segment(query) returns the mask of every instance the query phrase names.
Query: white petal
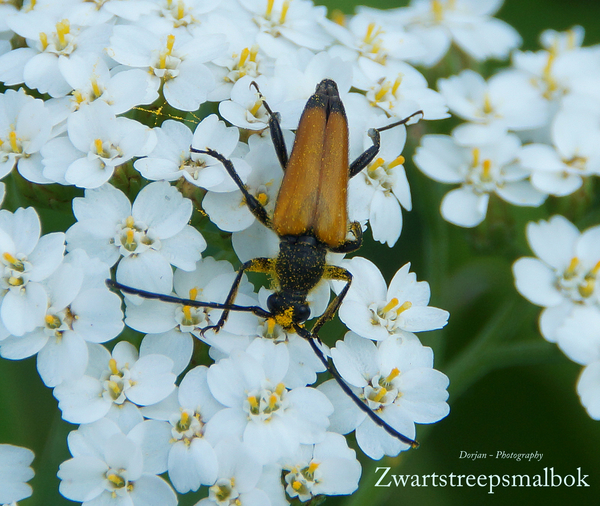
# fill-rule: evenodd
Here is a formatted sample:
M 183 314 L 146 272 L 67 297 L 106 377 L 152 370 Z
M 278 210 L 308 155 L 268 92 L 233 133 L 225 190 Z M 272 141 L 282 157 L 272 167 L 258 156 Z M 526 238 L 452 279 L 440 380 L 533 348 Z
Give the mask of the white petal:
M 466 227 L 474 227 L 483 221 L 486 215 L 489 196 L 488 194 L 477 195 L 470 189 L 462 187 L 451 191 L 444 196 L 441 205 L 441 212 L 444 219 L 459 226 Z
M 559 290 L 555 287 L 556 279 L 556 275 L 549 267 L 537 259 L 525 257 L 517 260 L 513 265 L 513 272 L 515 279 L 516 288 L 522 295 L 533 303 L 545 307 L 558 305 L 563 301 L 563 297 Z

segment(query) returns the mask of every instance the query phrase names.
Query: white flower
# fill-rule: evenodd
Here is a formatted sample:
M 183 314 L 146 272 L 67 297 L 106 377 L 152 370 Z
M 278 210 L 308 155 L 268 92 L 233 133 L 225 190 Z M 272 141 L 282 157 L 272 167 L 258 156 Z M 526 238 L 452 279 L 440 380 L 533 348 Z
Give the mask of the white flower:
M 73 55 L 95 55 L 102 54 L 104 49 L 108 44 L 108 40 L 112 27 L 108 24 L 100 24 L 90 27 L 83 27 L 75 25 L 54 6 L 54 9 L 36 10 L 24 9 L 8 20 L 11 30 L 26 39 L 28 47 L 16 49 L 0 56 L 0 80 L 9 85 L 24 83 L 30 88 L 36 89 L 41 93 L 47 93 L 53 97 L 62 97 L 71 91 L 71 87 L 61 73 L 59 66 L 60 60 L 69 58 Z
M 350 180 L 349 187 L 349 215 L 351 220 L 363 222 L 368 218 L 374 239 L 382 243 L 386 243 L 391 247 L 398 241 L 402 228 L 402 207 L 410 211 L 412 207 L 410 188 L 403 165 L 404 157 L 400 155 L 406 139 L 406 129 L 400 126 L 381 133 L 381 148 L 375 160 L 359 174 Z M 371 138 L 365 138 L 364 148 L 368 149 L 372 144 Z
M 520 160 L 523 166 L 532 171 L 531 182 L 540 191 L 554 195 L 562 196 L 571 194 L 581 187 L 584 177 L 600 174 L 600 121 L 597 112 L 590 111 L 587 101 L 578 104 L 571 100 L 569 105 L 565 104 L 554 118 L 551 127 L 551 139 L 553 146 L 537 143 L 524 146 L 519 155 Z
M 402 335 L 406 332 L 418 332 L 439 329 L 446 325 L 449 312 L 429 306 L 430 290 L 427 282 L 417 282 L 415 273 L 409 273 L 410 263 L 403 266 L 395 275 L 388 288 L 378 268 L 370 261 L 361 257 L 355 257 L 341 264 L 353 274 L 353 280 L 349 291 L 343 301 L 339 311 L 340 319 L 353 331 L 365 338 L 382 341 L 393 335 Z
M 443 119 L 449 117 L 444 97 L 428 88 L 426 79 L 419 72 L 409 65 L 403 62 L 388 62 L 384 65 L 365 58 L 358 61 L 360 71 L 355 78 L 354 87 L 366 90 L 366 98 L 371 106 L 379 108 L 395 119 L 403 119 L 421 110 L 425 119 Z
M 258 26 L 259 32 L 256 37 L 257 44 L 271 57 L 281 56 L 297 47 L 304 47 L 316 51 L 324 50 L 333 39 L 322 29 L 319 23 L 325 19 L 326 8 L 322 6 L 316 6 L 309 0 L 294 0 L 290 1 L 284 0 L 247 0 L 240 4 L 251 14 L 253 22 Z
M 185 493 L 198 490 L 201 485 L 213 485 L 217 478 L 218 466 L 217 456 L 212 446 L 216 441 L 209 442 L 204 436 L 206 428 L 214 414 L 225 407 L 216 401 L 210 392 L 206 379 L 208 368 L 200 365 L 188 372 L 181 382 L 176 394 L 176 399 L 172 395 L 159 404 L 143 409 L 144 415 L 150 418 L 167 421 L 170 431 L 165 435 L 170 445 L 168 460 L 168 469 L 170 481 L 178 492 Z
M 366 59 L 385 65 L 390 62 L 394 63 L 407 61 L 418 62 L 425 57 L 425 47 L 418 38 L 406 32 L 403 25 L 397 22 L 389 15 L 391 11 L 384 11 L 358 7 L 357 14 L 349 18 L 346 26 L 346 19 L 339 17 L 335 21 L 328 21 L 322 22 L 325 29 L 336 38 L 339 43 L 331 46 L 328 51 L 332 54 L 354 64 Z
M 599 96 L 598 88 L 594 84 L 600 75 L 600 60 L 594 48 L 582 48 L 583 32 L 568 31 L 561 34 L 546 32 L 542 34 L 541 40 L 542 44 L 547 49 L 535 52 L 527 51 L 514 51 L 512 58 L 514 67 L 526 73 L 541 97 L 550 102 L 558 103 L 573 94 L 580 94 L 596 100 Z
M 431 134 L 423 137 L 414 157 L 414 161 L 418 168 L 434 180 L 446 183 L 461 183 L 460 187 L 450 191 L 443 199 L 441 205 L 442 216 L 448 221 L 462 227 L 474 227 L 485 219 L 490 194 L 495 193 L 504 200 L 514 205 L 537 207 L 543 203 L 547 195 L 535 189 L 527 179 L 529 172 L 522 167 L 518 161 L 521 145 L 519 139 L 513 134 L 500 134 L 493 143 L 460 145 L 454 137 Z
M 598 293 L 596 280 L 600 267 L 600 226 L 593 227 L 580 234 L 576 227 L 562 216 L 554 216 L 549 221 L 529 222 L 526 231 L 528 243 L 538 258 L 527 257 L 518 259 L 513 266 L 513 272 L 517 289 L 522 295 L 533 303 L 545 308 L 540 316 L 540 331 L 549 342 L 557 342 L 557 331 L 576 305 L 598 307 Z
M 26 483 L 35 475 L 30 465 L 34 458 L 34 453 L 30 450 L 26 448 L 5 444 L 0 444 L 0 504 L 7 504 L 22 500 L 30 496 L 32 492 L 31 486 Z
M 287 495 L 292 499 L 297 497 L 301 501 L 306 502 L 318 495 L 345 495 L 353 493 L 357 488 L 361 473 L 361 465 L 356 459 L 355 451 L 349 448 L 345 438 L 338 434 L 328 432 L 324 441 L 313 446 L 302 445 L 293 457 L 283 460 L 284 477 Z
M 181 304 L 169 304 L 156 300 L 143 300 L 140 304 L 127 302 L 127 313 L 126 324 L 139 332 L 156 333 L 174 331 L 179 334 L 179 339 L 185 340 L 190 338 L 190 334 L 204 340 L 209 336 L 202 336 L 202 331 L 206 326 L 216 325 L 222 313 L 222 310 L 189 306 Z M 174 275 L 174 292 L 177 297 L 205 302 L 225 302 L 236 275 L 230 263 L 226 261 L 217 261 L 210 256 L 198 262 L 194 271 L 188 272 L 177 269 Z M 227 341 L 230 333 L 241 335 L 254 334 L 258 324 L 255 316 L 250 313 L 231 311 L 223 330 L 214 339 L 216 343 Z M 246 281 L 240 284 L 236 300 L 237 304 L 252 306 L 257 304 L 255 299 L 248 296 L 253 293 L 253 286 Z
M 118 62 L 133 67 L 148 68 L 157 86 L 162 82 L 162 90 L 166 101 L 175 108 L 186 111 L 196 111 L 200 104 L 206 101 L 207 95 L 215 86 L 213 75 L 204 63 L 220 55 L 225 48 L 223 36 L 214 34 L 210 37 L 194 38 L 181 32 L 176 35 L 166 33 L 160 36 L 140 26 L 124 25 L 114 27 L 110 45 L 107 49 L 107 53 Z
M 197 126 L 194 134 L 182 123 L 172 120 L 165 121 L 160 128 L 155 129 L 158 141 L 154 150 L 145 158 L 139 159 L 133 165 L 146 179 L 173 181 L 183 178 L 193 185 L 219 192 L 230 192 L 238 188 L 223 167 L 222 163 L 213 157 L 205 154 L 190 153 L 190 145 L 199 150 L 210 147 L 228 159 L 238 145 L 239 129 L 232 127 L 228 127 L 213 114 L 203 119 Z M 233 161 L 240 177 L 244 182 L 251 167 L 236 157 Z
M 233 504 L 237 506 L 271 506 L 268 494 L 259 488 L 259 481 L 261 477 L 263 468 L 252 451 L 240 442 L 227 438 L 218 443 L 215 447 L 215 451 L 218 461 L 218 473 L 216 481 L 209 489 L 208 497 L 198 502 L 195 506 L 223 506 Z
M 423 346 L 414 335 L 403 338 L 391 338 L 381 342 L 377 345 L 349 331 L 343 341 L 338 341 L 331 354 L 336 368 L 344 380 L 353 387 L 356 394 L 381 418 L 402 434 L 414 439 L 415 423 L 433 423 L 448 415 L 447 395 L 448 377 L 433 368 L 433 353 L 431 349 Z M 356 430 L 357 442 L 365 454 L 378 461 L 384 455 L 395 456 L 409 446 L 390 435 L 355 405 L 334 380 L 329 380 L 318 387 L 334 403 L 335 410 L 331 418 L 331 430 L 344 434 Z
M 438 87 L 453 112 L 465 120 L 490 126 L 494 125 L 501 129 L 522 130 L 537 128 L 544 125 L 547 120 L 547 103 L 541 98 L 525 73 L 513 70 L 504 71 L 496 74 L 487 81 L 478 73 L 467 69 L 457 75 L 438 81 Z
M 188 271 L 193 269 L 207 243 L 198 231 L 187 224 L 193 211 L 192 203 L 166 182 L 156 182 L 148 185 L 140 192 L 132 205 L 124 194 L 109 184 L 93 190 L 86 190 L 85 197 L 73 199 L 74 214 L 78 220 L 67 232 L 67 241 L 69 250 L 81 247 L 92 257 L 96 257 L 112 266 L 122 257 L 117 268 L 117 280 L 125 285 L 162 293 L 171 293 L 173 275 L 171 264 Z
M 455 42 L 459 48 L 476 60 L 484 60 L 490 58 L 505 59 L 509 52 L 521 43 L 521 38 L 514 28 L 502 21 L 492 17 L 502 4 L 502 0 L 493 0 L 485 2 L 478 0 L 413 0 L 409 7 L 397 9 L 387 13 L 390 19 L 387 23 L 397 23 L 404 27 L 410 36 L 417 37 L 427 50 L 419 62 L 427 66 L 432 66 L 439 62 L 450 47 L 451 42 Z M 372 11 L 364 8 L 360 11 Z
M 109 506 L 126 504 L 152 506 L 176 506 L 177 502 L 176 494 L 166 482 L 156 475 L 165 471 L 167 446 L 161 443 L 165 429 L 160 422 L 146 421 L 137 425 L 125 435 L 118 425 L 106 418 L 92 424 L 82 426 L 69 434 L 68 443 L 73 458 L 61 464 L 58 473 L 61 483 L 59 487 L 61 494 L 69 499 L 82 502 L 84 506 L 92 506 L 98 504 Z
M 97 100 L 101 100 L 110 105 L 114 114 L 121 114 L 140 104 L 150 104 L 158 98 L 158 83 L 152 82 L 150 76 L 141 69 L 124 70 L 111 76 L 107 64 L 99 54 L 95 58 L 90 55 L 83 56 L 75 55 L 68 59 L 59 60 L 59 66 L 64 77 L 73 89 L 70 95 L 70 110 L 76 110 Z
M 73 381 L 65 381 L 54 388 L 54 395 L 59 401 L 59 405 L 64 419 L 73 423 L 91 423 L 105 416 L 113 405 L 120 406 L 128 401 L 141 406 L 154 404 L 166 398 L 173 390 L 176 377 L 172 372 L 173 361 L 166 356 L 155 354 L 146 355 L 138 358 L 138 352 L 132 344 L 122 341 L 115 346 L 111 354 L 103 346 L 89 344 L 90 354 L 87 371 L 83 377 Z
M 0 178 L 4 177 L 16 166 L 20 174 L 30 181 L 37 183 L 47 183 L 51 181 L 42 175 L 43 166 L 39 151 L 50 138 L 53 123 L 50 112 L 42 100 L 35 99 L 29 95 L 22 89 L 18 91 L 8 90 L 0 96 Z
M 0 316 L 3 324 L 9 332 L 15 336 L 20 336 L 35 329 L 39 325 L 43 325 L 44 317 L 47 304 L 47 293 L 41 282 L 50 276 L 58 267 L 63 259 L 65 234 L 57 232 L 40 237 L 41 227 L 38 215 L 33 208 L 18 208 L 14 214 L 6 210 L 0 211 L 0 266 L 1 270 L 0 285 L 3 296 L 1 300 Z
M 287 349 L 284 345 L 265 340 L 255 340 L 245 352 L 235 350 L 230 357 L 213 364 L 208 371 L 208 385 L 214 397 L 227 407 L 214 415 L 207 437 L 223 437 L 227 435 L 240 437 L 261 463 L 272 463 L 286 455 L 290 455 L 297 450 L 300 444 L 313 444 L 323 440 L 332 408 L 326 397 L 315 389 L 307 387 L 289 389 L 282 381 L 287 372 L 289 359 Z
M 109 105 L 103 101 L 96 101 L 88 106 L 70 115 L 67 122 L 68 140 L 65 136 L 57 138 L 47 144 L 43 151 L 45 169 L 44 174 L 48 179 L 63 184 L 72 184 L 84 188 L 96 188 L 107 182 L 112 176 L 116 167 L 123 164 L 135 156 L 144 156 L 153 149 L 156 143 L 156 136 L 152 130 L 139 122 L 126 118 L 117 118 Z
M 268 97 L 269 105 L 273 111 L 279 111 L 281 103 L 285 100 L 287 93 L 283 81 L 277 80 L 268 80 L 260 75 L 256 80 L 249 76 L 244 76 L 235 83 L 231 90 L 231 100 L 224 101 L 219 104 L 219 111 L 222 117 L 236 126 L 250 130 L 263 130 L 268 127 L 270 116 L 263 104 L 263 97 Z M 251 83 L 256 81 L 262 93 L 259 93 Z M 282 126 L 286 127 L 287 118 L 282 115 Z
M 91 261 L 83 250 L 75 250 L 65 256 L 63 263 L 43 283 L 47 296 L 47 303 L 43 320 L 35 330 L 18 337 L 10 336 L 0 342 L 0 352 L 3 357 L 15 360 L 25 358 L 37 353 L 37 368 L 46 386 L 54 387 L 66 379 L 74 380 L 83 375 L 87 367 L 88 353 L 86 342 L 102 343 L 112 339 L 120 333 L 123 327 L 120 298 L 106 288 L 105 281 L 110 274 L 108 266 L 95 259 Z

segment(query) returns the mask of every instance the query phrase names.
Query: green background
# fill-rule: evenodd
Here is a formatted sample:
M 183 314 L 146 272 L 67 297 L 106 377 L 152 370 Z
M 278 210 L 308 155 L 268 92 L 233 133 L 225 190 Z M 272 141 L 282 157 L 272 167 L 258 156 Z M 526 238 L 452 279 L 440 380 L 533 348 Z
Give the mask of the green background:
M 579 196 L 550 200 L 543 208 L 534 210 L 512 209 L 492 199 L 488 220 L 475 230 L 465 230 L 446 223 L 439 217 L 439 201 L 448 188 L 425 179 L 407 162 L 407 170 L 413 197 L 414 212 L 404 213 L 405 223 L 399 243 L 392 249 L 369 241 L 360 254 L 374 260 L 388 278 L 408 260 L 420 279 L 429 281 L 432 287 L 432 305 L 450 310 L 451 318 L 446 330 L 421 335 L 424 342 L 436 350 L 436 367 L 450 376 L 450 416 L 431 427 L 419 426 L 418 435 L 422 448 L 374 463 L 363 457 L 363 476 L 358 492 L 350 497 L 328 498 L 326 504 L 361 505 L 434 505 L 529 504 L 599 504 L 600 475 L 600 425 L 588 417 L 575 394 L 575 386 L 580 369 L 539 336 L 537 321 L 538 310 L 515 293 L 510 266 L 517 257 L 530 254 L 524 239 L 524 225 L 528 220 L 545 218 L 561 212 L 583 228 L 600 222 L 595 181 L 587 186 L 583 204 Z M 34 496 L 19 503 L 23 506 L 74 504 L 58 495 L 56 473 L 59 464 L 70 457 L 64 438 L 74 427 L 62 421 L 50 389 L 43 387 L 32 359 L 15 362 L 0 359 L 0 440 L 35 450 Z M 544 467 L 553 467 L 557 474 L 576 474 L 577 467 L 589 476 L 590 488 L 499 488 L 490 496 L 485 488 L 395 488 L 374 488 L 375 468 L 379 466 L 393 466 L 392 474 L 540 474 Z M 592 1 L 530 0 L 508 0 L 497 15 L 521 32 L 525 49 L 538 49 L 538 35 L 545 27 L 563 31 L 578 23 L 586 28 L 585 45 L 600 43 L 600 3 Z M 544 454 L 542 462 L 485 459 L 474 462 L 458 458 L 461 451 L 494 454 L 498 451 Z M 45 232 L 53 231 L 69 219 L 49 213 L 44 216 Z M 331 0 L 327 6 L 351 13 L 353 2 Z M 372 1 L 365 4 L 386 9 L 405 5 L 399 2 Z M 196 499 L 189 494 L 179 504 L 193 504 Z M 341 331 L 332 323 L 332 334 Z

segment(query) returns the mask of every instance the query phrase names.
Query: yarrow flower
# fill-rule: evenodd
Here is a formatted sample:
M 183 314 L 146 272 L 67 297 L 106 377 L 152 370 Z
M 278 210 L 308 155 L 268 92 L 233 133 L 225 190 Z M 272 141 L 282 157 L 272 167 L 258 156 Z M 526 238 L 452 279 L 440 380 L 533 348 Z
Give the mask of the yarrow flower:
M 81 247 L 91 256 L 98 258 L 112 266 L 118 261 L 117 280 L 125 284 L 152 291 L 167 293 L 171 291 L 173 275 L 171 264 L 191 271 L 207 244 L 198 231 L 187 224 L 192 214 L 192 203 L 166 182 L 148 184 L 140 193 L 132 205 L 124 194 L 109 184 L 94 190 L 87 190 L 84 198 L 76 198 L 73 202 L 74 214 L 79 221 L 67 231 L 67 242 L 69 250 Z
M 424 347 L 414 335 L 387 339 L 377 345 L 349 331 L 343 341 L 338 341 L 331 351 L 334 364 L 344 380 L 354 387 L 355 393 L 379 416 L 394 428 L 409 438 L 413 438 L 415 433 L 414 423 L 433 423 L 448 415 L 447 395 L 448 377 L 433 368 L 433 354 L 430 348 Z M 329 380 L 318 387 L 333 403 L 335 409 L 331 417 L 331 429 L 344 435 L 355 430 L 357 442 L 365 454 L 374 459 L 379 459 L 386 455 L 394 456 L 408 448 L 406 444 L 393 437 L 377 425 L 346 396 L 334 380 Z
M 36 211 L 32 208 L 18 208 L 14 214 L 6 210 L 0 211 L 0 263 L 2 270 L 0 281 L 2 292 L 0 311 L 1 320 L 8 333 L 17 336 L 22 336 L 43 324 L 47 303 L 47 291 L 41 283 L 55 271 L 63 260 L 65 235 L 60 231 L 41 236 L 41 225 Z
M 159 437 L 166 429 L 157 421 L 143 421 L 125 433 L 115 422 L 105 418 L 92 424 L 84 425 L 77 430 L 70 433 L 68 440 L 70 450 L 73 458 L 62 463 L 57 474 L 61 480 L 60 491 L 65 497 L 88 506 L 101 502 L 108 505 L 116 505 L 125 502 L 136 505 L 161 506 L 174 506 L 178 503 L 176 495 L 167 482 L 158 476 L 165 471 L 168 446 L 159 444 L 163 439 Z
M 26 448 L 5 444 L 0 444 L 0 504 L 11 504 L 31 496 L 32 492 L 32 487 L 26 483 L 34 476 L 34 472 L 30 466 L 34 458 L 34 453 L 30 450 Z
M 516 287 L 521 294 L 535 304 L 544 307 L 539 320 L 540 331 L 548 341 L 555 342 L 570 359 L 584 366 L 577 387 L 581 402 L 593 419 L 600 419 L 600 411 L 596 396 L 600 388 L 600 379 L 597 374 L 600 361 L 600 301 L 596 282 L 600 268 L 600 226 L 592 227 L 581 233 L 564 217 L 557 215 L 548 220 L 527 224 L 527 239 L 537 258 L 527 257 L 518 259 L 513 266 Z

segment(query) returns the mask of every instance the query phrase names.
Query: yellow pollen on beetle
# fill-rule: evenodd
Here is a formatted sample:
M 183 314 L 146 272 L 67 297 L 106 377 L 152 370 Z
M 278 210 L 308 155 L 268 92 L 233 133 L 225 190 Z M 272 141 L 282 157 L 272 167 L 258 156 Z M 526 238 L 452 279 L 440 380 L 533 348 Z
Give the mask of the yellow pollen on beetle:
M 387 393 L 387 389 L 383 387 L 382 386 L 376 395 L 373 400 L 375 402 L 380 402 Z
M 267 5 L 267 7 L 265 15 L 266 18 L 270 18 L 274 4 L 274 0 L 268 0 Z
M 386 305 L 382 310 L 383 313 L 387 313 L 388 312 L 398 305 L 399 302 L 397 298 L 392 298 Z
M 394 160 L 388 164 L 388 168 L 393 168 L 397 166 L 402 165 L 405 163 L 405 158 L 401 155 Z
M 42 51 L 44 51 L 48 46 L 48 40 L 47 36 L 45 32 L 41 32 L 39 33 L 39 37 L 42 47 Z
M 290 3 L 289 0 L 285 0 L 283 4 L 281 13 L 279 21 L 279 24 L 284 24 L 285 22 L 285 18 L 286 18 Z
M 282 394 L 285 390 L 285 384 L 281 382 L 276 386 L 276 387 L 275 391 L 278 396 L 281 396 Z
M 249 396 L 248 399 L 249 405 L 250 403 L 251 408 L 256 409 L 257 409 L 259 405 L 256 396 Z
M 257 100 L 249 112 L 252 116 L 256 116 L 259 110 L 262 105 L 262 100 Z
M 301 482 L 297 480 L 294 480 L 292 483 L 292 488 L 297 491 L 299 491 L 302 487 L 303 486 Z
M 379 157 L 369 166 L 368 171 L 370 172 L 374 172 L 385 163 L 384 159 L 380 157 Z
M 386 81 L 375 95 L 375 100 L 378 102 L 387 94 L 391 87 L 390 82 Z
M 67 45 L 67 41 L 65 36 L 70 32 L 70 24 L 68 19 L 64 19 L 56 24 L 56 31 L 59 43 L 62 49 Z
M 492 164 L 491 160 L 487 159 L 484 159 L 482 165 L 483 172 L 482 179 L 486 180 L 490 180 L 491 178 L 491 170 Z
M 20 153 L 21 151 L 17 141 L 17 135 L 15 131 L 11 130 L 9 134 L 9 140 L 11 148 L 14 153 Z
M 472 167 L 477 167 L 479 164 L 480 152 L 479 148 L 476 148 L 476 147 L 472 149 L 472 159 L 473 157 Z
M 386 376 L 385 382 L 389 384 L 390 383 L 400 374 L 400 370 L 398 368 L 394 368 L 387 377 Z
M 109 361 L 109 368 L 111 372 L 111 374 L 115 375 L 119 375 L 120 374 L 119 369 L 118 369 L 116 360 L 113 358 L 112 357 Z
M 412 303 L 410 301 L 406 301 L 396 310 L 396 314 L 398 315 L 403 312 L 412 307 Z
M 199 290 L 197 287 L 195 287 L 189 290 L 189 299 L 192 300 L 196 300 L 197 296 L 198 296 Z
M 239 59 L 239 61 L 238 66 L 241 67 L 243 66 L 248 58 L 250 51 L 248 48 L 244 48 L 241 52 Z
M 315 470 L 319 467 L 320 464 L 315 462 L 311 462 L 308 468 L 308 473 L 313 474 L 314 474 Z
M 128 228 L 134 228 L 135 222 L 133 216 L 129 216 L 126 220 L 125 222 L 125 226 Z
M 125 480 L 117 474 L 112 473 L 107 476 L 107 478 L 115 487 L 120 488 L 124 487 L 125 485 Z
M 106 156 L 105 155 L 103 148 L 103 140 L 98 138 L 94 140 L 94 146 L 97 154 L 102 157 L 102 156 Z

